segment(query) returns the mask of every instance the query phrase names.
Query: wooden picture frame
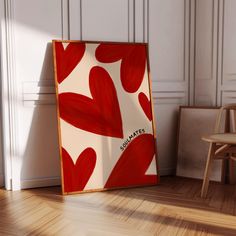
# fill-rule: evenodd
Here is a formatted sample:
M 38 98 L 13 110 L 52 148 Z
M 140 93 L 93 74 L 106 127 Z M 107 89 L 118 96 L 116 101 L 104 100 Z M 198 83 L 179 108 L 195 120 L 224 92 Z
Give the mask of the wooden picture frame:
M 60 153 L 61 159 L 62 187 L 63 194 L 68 194 L 138 186 L 156 185 L 159 179 L 157 168 L 156 135 L 152 101 L 148 48 L 147 44 L 137 43 L 100 42 L 69 40 L 53 40 L 54 65 L 57 102 L 57 109 Z
M 219 107 L 204 107 L 184 106 L 180 106 L 179 111 L 179 119 L 177 151 L 177 165 L 176 174 L 177 176 L 193 178 L 198 179 L 202 179 L 203 177 L 206 163 L 209 144 L 201 140 L 201 137 L 204 135 L 213 133 L 216 119 L 219 111 Z M 222 162 L 218 161 L 213 163 L 212 167 L 212 171 L 210 179 L 216 181 L 221 181 Z

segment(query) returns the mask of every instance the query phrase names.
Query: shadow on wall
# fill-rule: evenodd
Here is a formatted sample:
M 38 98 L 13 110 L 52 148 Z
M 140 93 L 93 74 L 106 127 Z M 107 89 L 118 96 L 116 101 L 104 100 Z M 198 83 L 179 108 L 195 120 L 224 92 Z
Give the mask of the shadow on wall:
M 38 93 L 35 101 L 35 94 L 31 95 L 26 91 L 28 96 L 32 96 L 32 100 L 28 99 L 23 101 L 22 112 L 23 125 L 26 132 L 23 134 L 23 140 L 21 140 L 24 144 L 25 148 L 23 154 L 21 173 L 21 182 L 22 188 L 34 187 L 35 186 L 56 185 L 60 184 L 60 160 L 58 142 L 56 103 L 54 81 L 52 44 L 48 42 L 46 49 L 41 74 L 38 82 L 33 82 L 32 85 L 34 88 L 37 84 Z

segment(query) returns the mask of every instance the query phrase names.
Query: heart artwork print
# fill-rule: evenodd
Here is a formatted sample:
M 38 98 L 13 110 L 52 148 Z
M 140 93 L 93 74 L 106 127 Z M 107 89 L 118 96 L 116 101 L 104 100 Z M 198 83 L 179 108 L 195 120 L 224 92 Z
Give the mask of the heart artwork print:
M 58 126 L 62 174 L 62 189 L 64 194 L 116 188 L 154 185 L 158 183 L 156 143 L 150 86 L 148 66 L 147 44 L 138 43 L 117 43 L 69 41 L 53 40 L 53 46 L 56 92 L 57 98 Z

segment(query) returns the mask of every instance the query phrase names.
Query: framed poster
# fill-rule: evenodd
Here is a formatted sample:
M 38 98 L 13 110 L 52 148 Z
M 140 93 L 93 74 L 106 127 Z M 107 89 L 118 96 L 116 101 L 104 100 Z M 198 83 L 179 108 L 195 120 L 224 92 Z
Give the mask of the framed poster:
M 203 179 L 206 163 L 209 146 L 209 143 L 202 141 L 201 137 L 205 135 L 212 134 L 214 130 L 216 119 L 220 108 L 212 107 L 195 107 L 181 106 L 179 114 L 178 149 L 177 166 L 177 170 L 176 172 L 177 176 L 187 177 L 199 179 Z M 216 181 L 221 181 L 221 175 L 222 161 L 221 160 L 217 161 L 213 161 L 211 175 L 210 179 Z
M 64 194 L 107 189 L 154 185 L 158 183 L 158 179 L 156 159 L 157 158 L 156 149 L 155 132 L 150 84 L 147 45 L 140 43 L 121 43 L 69 41 L 61 41 L 53 40 L 54 64 L 57 101 L 59 138 L 62 176 L 62 188 Z

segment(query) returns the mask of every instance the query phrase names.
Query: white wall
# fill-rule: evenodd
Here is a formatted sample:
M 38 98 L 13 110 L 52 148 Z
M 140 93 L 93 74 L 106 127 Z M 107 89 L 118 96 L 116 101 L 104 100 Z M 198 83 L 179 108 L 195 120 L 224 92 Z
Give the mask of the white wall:
M 171 174 L 175 172 L 176 134 L 178 109 L 180 105 L 188 104 L 189 65 L 189 22 L 188 17 L 189 1 L 181 0 L 171 1 L 173 0 L 150 0 L 145 6 L 146 12 L 144 22 L 146 25 L 144 35 L 145 40 L 149 43 L 151 72 L 153 88 L 154 107 L 157 120 L 157 136 L 160 170 L 161 174 Z
M 14 14 L 15 20 L 15 45 L 16 67 L 16 77 L 19 82 L 19 86 L 21 90 L 19 96 L 21 100 L 19 107 L 20 113 L 18 117 L 20 123 L 19 128 L 19 152 L 22 157 L 21 167 L 20 169 L 21 187 L 25 188 L 37 185 L 44 185 L 45 181 L 50 184 L 58 184 L 60 172 L 59 163 L 59 155 L 57 131 L 56 114 L 54 92 L 52 53 L 51 39 L 56 38 L 60 38 L 63 36 L 62 25 L 62 10 L 60 1 L 56 0 L 45 1 L 39 1 L 21 0 L 14 3 L 15 12 Z M 25 15 L 26 6 L 30 11 Z
M 207 1 L 197 0 L 196 3 L 196 45 L 195 52 L 196 50 L 195 59 L 195 92 L 194 96 L 195 104 L 200 105 L 218 105 L 236 102 L 236 44 L 235 46 L 236 38 L 236 33 L 235 29 L 236 21 L 236 0 L 226 0 L 222 1 L 208 0 Z
M 3 77 L 3 91 L 11 95 L 9 99 L 4 98 L 4 121 L 10 120 L 11 127 L 5 128 L 7 147 L 5 153 L 8 168 L 7 176 L 13 173 L 11 178 L 15 189 L 48 185 L 54 185 L 60 183 L 59 159 L 56 122 L 54 84 L 53 80 L 51 39 L 72 39 L 137 42 L 149 42 L 151 72 L 155 114 L 157 119 L 157 135 L 160 169 L 160 174 L 171 174 L 175 172 L 175 152 L 178 109 L 180 105 L 214 105 L 234 101 L 236 95 L 235 76 L 236 48 L 235 44 L 236 38 L 234 27 L 236 18 L 236 4 L 234 0 L 217 1 L 211 0 L 121 0 L 5 0 L 6 14 L 8 20 L 14 17 L 14 21 L 8 21 L 2 29 L 8 29 L 6 33 L 10 46 L 6 53 L 2 52 L 3 60 L 10 69 L 10 74 L 5 73 Z M 10 182 L 6 184 L 10 189 Z M 8 70 L 5 65 L 3 69 Z

